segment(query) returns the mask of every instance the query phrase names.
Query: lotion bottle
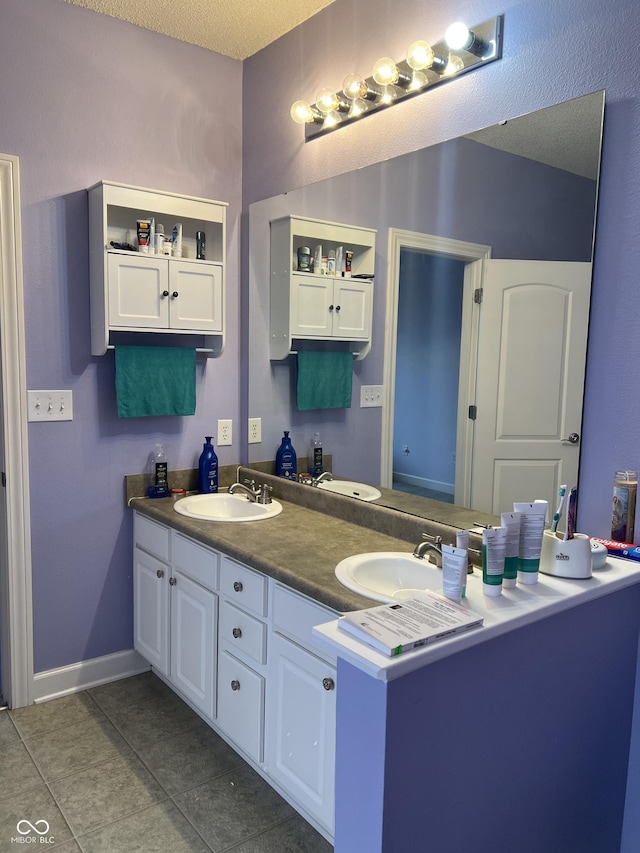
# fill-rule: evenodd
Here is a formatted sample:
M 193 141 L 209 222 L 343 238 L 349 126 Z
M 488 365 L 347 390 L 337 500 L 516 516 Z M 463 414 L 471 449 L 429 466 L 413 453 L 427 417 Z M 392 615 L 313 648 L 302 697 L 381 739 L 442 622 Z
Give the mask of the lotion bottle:
M 296 479 L 297 471 L 297 456 L 289 437 L 289 431 L 285 431 L 281 443 L 276 454 L 276 476 L 294 480 Z
M 200 493 L 207 494 L 218 492 L 218 459 L 212 444 L 212 437 L 206 437 L 202 452 L 199 459 L 198 478 L 198 489 Z

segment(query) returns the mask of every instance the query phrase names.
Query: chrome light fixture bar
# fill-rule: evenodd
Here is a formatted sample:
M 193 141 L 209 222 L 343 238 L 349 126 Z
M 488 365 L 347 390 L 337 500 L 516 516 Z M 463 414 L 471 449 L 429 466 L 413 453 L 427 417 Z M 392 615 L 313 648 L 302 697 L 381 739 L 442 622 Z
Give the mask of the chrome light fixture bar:
M 418 40 L 408 47 L 406 58 L 396 62 L 386 56 L 376 62 L 370 77 L 363 77 L 351 72 L 345 77 L 342 89 L 337 92 L 326 88 L 319 91 L 314 104 L 299 99 L 292 105 L 290 113 L 293 120 L 305 126 L 305 141 L 323 135 L 451 80 L 456 77 L 501 58 L 503 34 L 503 16 L 498 16 L 469 28 L 461 22 L 454 23 L 447 30 L 445 38 L 433 45 Z

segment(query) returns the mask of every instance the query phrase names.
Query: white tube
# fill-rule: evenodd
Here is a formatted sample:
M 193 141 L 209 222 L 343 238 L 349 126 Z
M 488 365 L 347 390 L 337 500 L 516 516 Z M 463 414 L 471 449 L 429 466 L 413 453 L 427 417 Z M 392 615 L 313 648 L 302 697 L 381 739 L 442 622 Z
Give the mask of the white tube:
M 177 223 L 173 226 L 172 233 L 172 256 L 180 258 L 182 257 L 182 231 L 183 233 L 182 223 Z
M 497 596 L 502 594 L 502 588 L 507 532 L 505 527 L 484 529 L 482 536 L 483 541 L 482 552 L 483 576 L 483 593 L 488 596 Z
M 544 528 L 548 505 L 548 501 L 536 501 L 532 503 L 514 503 L 514 511 L 521 513 L 521 520 L 518 569 L 518 582 L 525 584 L 534 584 L 538 582 L 538 574 Z
M 506 512 L 501 514 L 501 525 L 507 529 L 507 536 L 503 582 L 503 587 L 508 588 L 514 588 L 517 583 L 519 558 L 519 547 L 521 520 L 521 512 Z
M 468 555 L 469 545 L 470 537 L 469 539 L 470 530 L 461 530 L 456 533 L 456 548 L 467 550 L 467 568 L 464 573 L 466 573 L 468 569 L 468 562 L 469 564 Z M 461 596 L 462 598 L 466 597 L 466 576 L 463 581 Z
M 442 552 L 443 584 L 443 592 L 444 596 L 455 602 L 460 602 L 462 595 L 462 587 L 466 578 L 468 555 L 466 550 L 444 544 L 441 546 Z

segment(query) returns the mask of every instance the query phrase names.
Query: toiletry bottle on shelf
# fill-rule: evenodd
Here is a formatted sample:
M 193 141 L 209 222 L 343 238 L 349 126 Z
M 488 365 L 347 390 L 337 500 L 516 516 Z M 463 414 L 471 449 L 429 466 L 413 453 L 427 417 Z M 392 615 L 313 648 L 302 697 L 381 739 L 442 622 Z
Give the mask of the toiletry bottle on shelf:
M 157 443 L 154 450 L 150 455 L 149 460 L 149 464 L 151 476 L 151 484 L 148 490 L 148 496 L 153 497 L 164 497 L 169 495 L 168 474 L 168 465 L 162 444 Z
M 201 494 L 218 493 L 218 459 L 212 444 L 212 437 L 206 437 L 202 452 L 199 458 L 198 479 L 198 489 Z
M 308 473 L 315 477 L 316 476 L 320 476 L 323 472 L 323 465 L 322 444 L 320 438 L 319 432 L 315 432 L 309 446 L 308 463 Z
M 611 539 L 622 542 L 634 543 L 634 528 L 636 501 L 638 481 L 638 475 L 636 471 L 617 471 L 615 475 L 613 494 L 612 528 Z
M 297 475 L 297 456 L 290 439 L 288 431 L 284 431 L 284 434 L 276 455 L 276 475 L 285 478 L 295 480 Z

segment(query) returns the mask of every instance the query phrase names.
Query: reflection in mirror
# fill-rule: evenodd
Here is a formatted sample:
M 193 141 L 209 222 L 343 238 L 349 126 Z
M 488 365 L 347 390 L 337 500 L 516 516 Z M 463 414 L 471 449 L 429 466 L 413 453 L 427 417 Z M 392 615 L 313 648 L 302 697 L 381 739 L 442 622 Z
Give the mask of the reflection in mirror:
M 253 204 L 249 214 L 249 416 L 262 418 L 262 442 L 248 445 L 248 464 L 271 463 L 286 428 L 300 457 L 305 457 L 310 437 L 318 430 L 336 475 L 381 487 L 379 503 L 458 526 L 467 526 L 481 517 L 464 507 L 491 514 L 510 508 L 512 501 L 545 498 L 553 502 L 560 483 L 577 481 L 579 444 L 563 441 L 572 433 L 580 434 L 594 226 L 605 93 L 598 92 L 452 140 Z M 270 222 L 288 214 L 376 229 L 376 251 L 371 348 L 365 359 L 353 361 L 352 408 L 299 412 L 296 405 L 296 356 L 270 361 Z M 360 407 L 362 388 L 383 385 L 381 407 Z

